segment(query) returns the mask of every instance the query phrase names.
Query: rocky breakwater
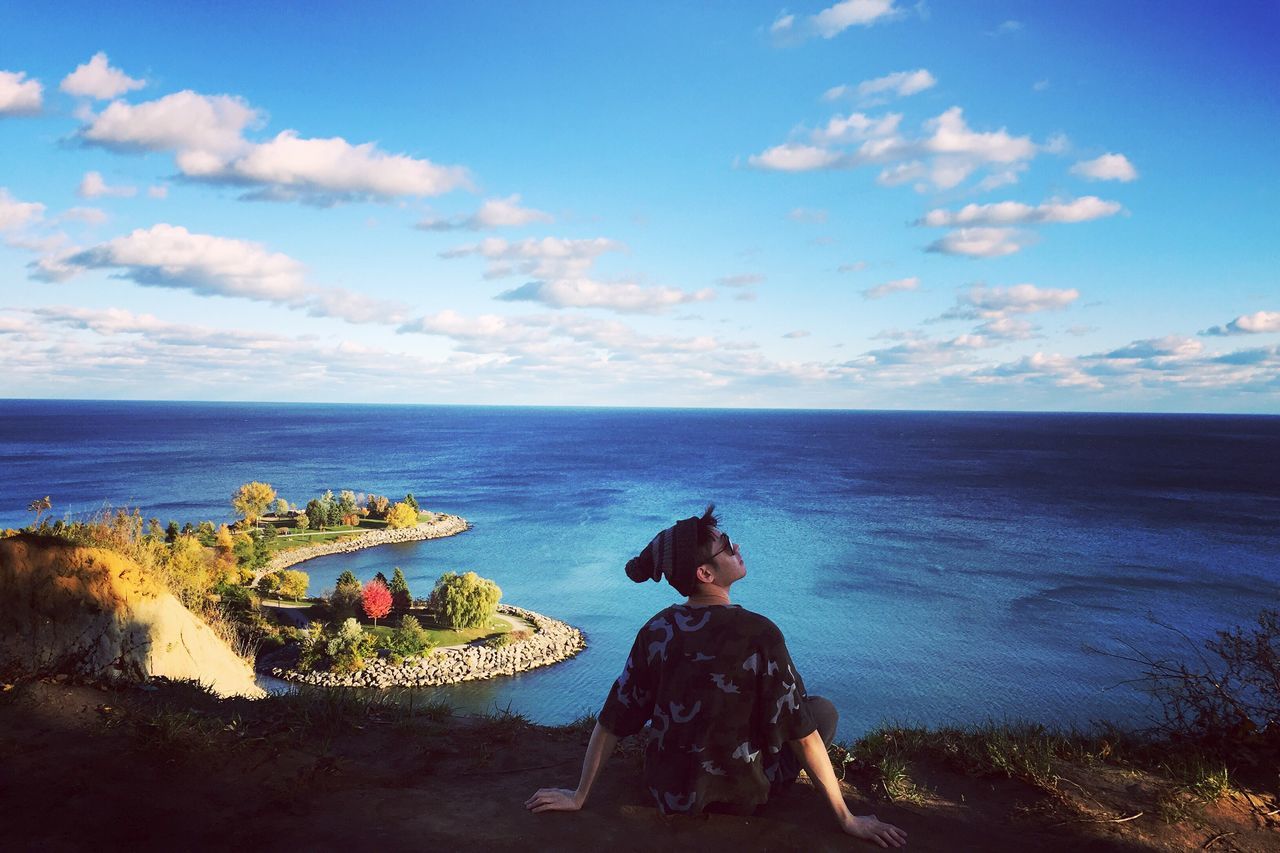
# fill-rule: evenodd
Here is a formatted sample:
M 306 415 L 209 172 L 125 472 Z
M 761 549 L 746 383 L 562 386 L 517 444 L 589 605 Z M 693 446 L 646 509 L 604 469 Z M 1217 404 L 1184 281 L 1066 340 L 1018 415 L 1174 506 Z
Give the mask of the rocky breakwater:
M 294 548 L 281 552 L 271 559 L 265 571 L 269 573 L 290 567 L 316 557 L 340 553 L 347 553 L 381 545 L 426 540 L 454 535 L 465 531 L 470 526 L 465 519 L 452 515 L 441 514 L 435 516 L 434 520 L 406 528 L 375 530 L 368 531 L 343 540 L 330 541 Z
M 357 673 L 302 672 L 273 668 L 271 674 L 279 678 L 319 686 L 384 688 L 434 686 L 515 674 L 568 659 L 586 647 L 585 639 L 580 629 L 531 611 L 508 605 L 498 605 L 498 613 L 523 619 L 535 627 L 530 637 L 495 648 L 482 643 L 459 647 L 446 647 L 434 650 L 426 656 L 409 658 L 397 666 L 379 658 Z

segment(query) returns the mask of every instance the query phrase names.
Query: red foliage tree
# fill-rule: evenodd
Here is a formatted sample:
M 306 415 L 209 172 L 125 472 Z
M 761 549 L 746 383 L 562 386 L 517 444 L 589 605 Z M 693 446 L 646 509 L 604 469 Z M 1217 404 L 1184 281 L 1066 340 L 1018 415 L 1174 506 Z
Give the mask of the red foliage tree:
M 387 586 L 376 579 L 367 583 L 362 589 L 362 604 L 365 614 L 374 621 L 375 627 L 378 619 L 384 616 L 390 611 L 392 604 L 392 595 Z

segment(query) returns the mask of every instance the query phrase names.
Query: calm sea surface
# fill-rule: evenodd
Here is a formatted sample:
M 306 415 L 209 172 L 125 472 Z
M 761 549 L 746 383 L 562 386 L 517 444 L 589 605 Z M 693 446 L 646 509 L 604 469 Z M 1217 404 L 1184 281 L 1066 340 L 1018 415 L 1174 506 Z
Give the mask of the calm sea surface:
M 1104 718 L 1140 723 L 1149 709 L 1141 693 L 1121 683 L 1137 674 L 1130 664 L 1083 649 L 1183 651 L 1179 636 L 1150 622 L 1152 616 L 1200 639 L 1280 602 L 1280 417 L 594 409 L 33 401 L 0 401 L 0 526 L 24 526 L 28 501 L 49 493 L 58 518 L 126 504 L 165 521 L 231 520 L 230 495 L 243 481 L 264 480 L 298 505 L 328 488 L 416 496 L 424 507 L 465 516 L 475 528 L 459 537 L 322 558 L 307 564 L 313 593 L 330 587 L 345 568 L 365 579 L 400 566 L 419 595 L 445 570 L 474 570 L 499 582 L 507 601 L 566 620 L 587 632 L 589 648 L 573 660 L 534 673 L 435 691 L 467 710 L 506 708 L 554 724 L 598 708 L 641 623 L 676 597 L 666 585 L 630 583 L 622 567 L 659 529 L 716 501 L 727 533 L 742 543 L 748 574 L 733 590 L 735 602 L 768 615 L 781 627 L 810 691 L 831 697 L 842 711 L 842 737 L 886 719 L 939 723 L 1021 718 L 1082 724 Z

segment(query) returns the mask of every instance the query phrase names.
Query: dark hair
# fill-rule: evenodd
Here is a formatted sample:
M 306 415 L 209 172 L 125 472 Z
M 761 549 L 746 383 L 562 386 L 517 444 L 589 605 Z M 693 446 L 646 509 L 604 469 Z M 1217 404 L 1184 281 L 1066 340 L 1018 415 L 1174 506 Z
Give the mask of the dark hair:
M 714 537 L 711 532 L 712 528 L 719 530 L 720 519 L 714 513 L 715 503 L 709 503 L 701 517 L 697 519 L 697 555 L 698 565 L 710 562 L 712 554 L 719 545 L 719 539 Z

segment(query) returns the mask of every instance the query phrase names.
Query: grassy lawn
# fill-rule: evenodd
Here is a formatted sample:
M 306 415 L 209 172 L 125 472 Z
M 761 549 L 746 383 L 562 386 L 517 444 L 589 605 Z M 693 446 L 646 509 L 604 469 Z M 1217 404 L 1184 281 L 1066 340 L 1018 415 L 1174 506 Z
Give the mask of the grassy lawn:
M 269 548 L 272 553 L 309 545 L 344 539 L 371 530 L 381 530 L 386 528 L 386 520 L 362 518 L 356 526 L 337 526 L 318 531 L 307 531 L 283 534 L 269 541 Z M 421 512 L 419 516 L 419 522 L 434 522 L 437 518 L 437 514 L 432 512 Z
M 439 626 L 428 620 L 421 613 L 415 613 L 432 640 L 437 646 L 458 645 L 510 631 L 511 625 L 503 619 L 495 618 L 486 626 L 458 631 Z M 377 626 L 364 625 L 365 631 L 386 638 L 395 627 L 381 624 Z

